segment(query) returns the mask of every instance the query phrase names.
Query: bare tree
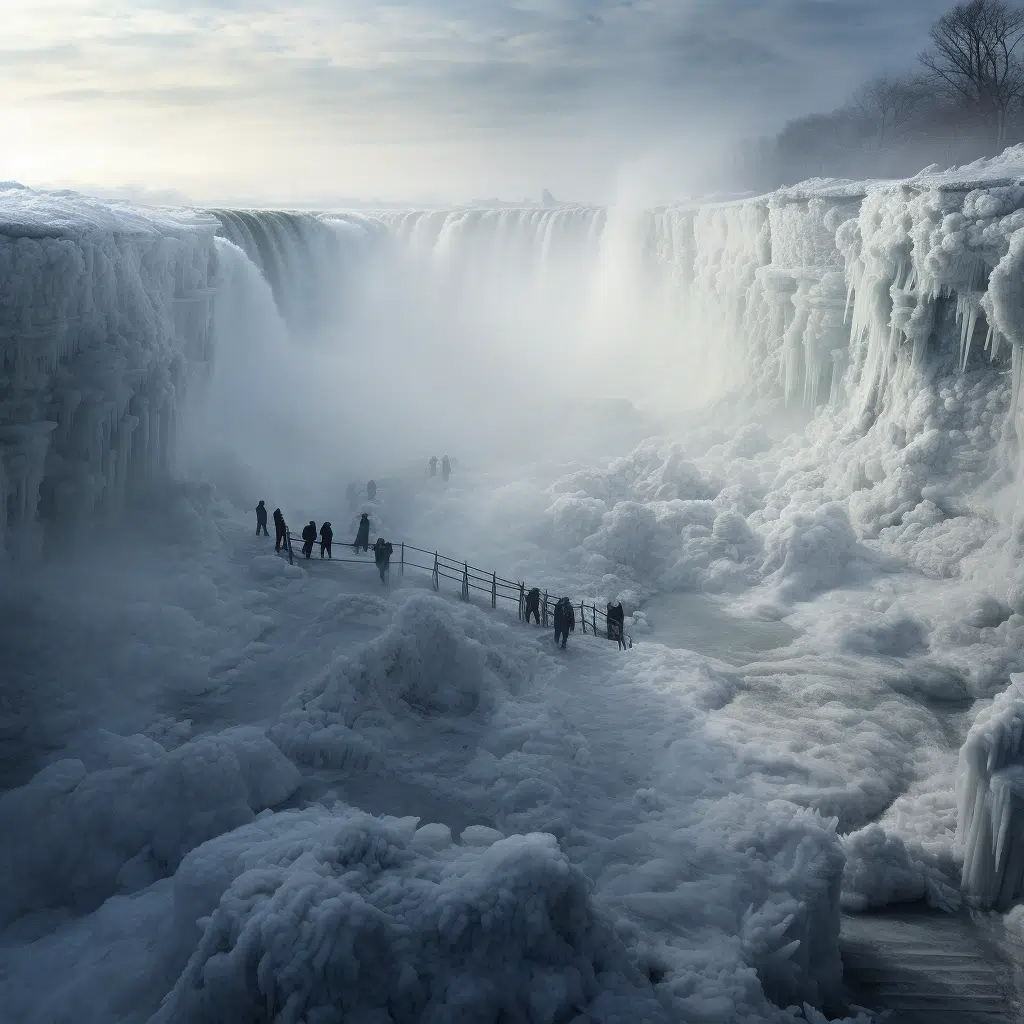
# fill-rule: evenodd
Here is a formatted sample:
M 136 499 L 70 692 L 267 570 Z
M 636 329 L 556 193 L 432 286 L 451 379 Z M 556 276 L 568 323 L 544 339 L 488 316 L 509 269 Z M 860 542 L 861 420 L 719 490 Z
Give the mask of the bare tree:
M 971 0 L 956 6 L 933 25 L 930 32 L 932 47 L 920 54 L 919 59 L 934 83 L 968 108 L 979 114 L 991 127 L 997 147 L 1001 149 L 1005 143 L 1007 122 L 1010 113 L 1024 96 L 1024 66 L 1017 48 L 1024 36 L 1024 10 L 1010 6 L 1002 0 Z
M 887 148 L 910 129 L 918 113 L 922 108 L 928 95 L 928 85 L 919 78 L 908 74 L 898 75 L 883 74 L 866 83 L 854 94 L 851 107 L 859 114 L 878 149 Z

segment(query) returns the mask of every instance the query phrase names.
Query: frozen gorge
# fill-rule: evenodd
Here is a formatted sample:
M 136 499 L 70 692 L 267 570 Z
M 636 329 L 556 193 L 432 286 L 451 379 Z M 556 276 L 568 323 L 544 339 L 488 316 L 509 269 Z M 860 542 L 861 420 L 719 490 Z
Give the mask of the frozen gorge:
M 0 185 L 0 532 L 0 772 L 0 1002 L 5 1020 L 31 1022 L 868 1021 L 842 943 L 916 907 L 926 935 L 956 921 L 960 938 L 1012 963 L 1024 938 L 1024 522 L 1020 511 L 1024 368 L 1024 149 L 994 160 L 899 182 L 814 181 L 761 198 L 644 211 L 571 207 L 322 213 L 143 209 Z M 410 573 L 385 590 L 359 567 L 284 561 L 250 535 L 258 497 L 296 523 L 332 517 L 338 548 L 364 508 L 376 529 L 596 602 L 622 600 L 636 646 L 625 654 L 576 634 L 565 654 L 511 616 L 465 603 Z M 993 969 L 977 985 L 923 993 L 916 1020 L 1016 1020 L 1012 972 Z M 449 488 L 427 486 L 421 466 L 434 446 L 460 458 Z M 378 474 L 376 500 L 348 507 L 344 484 Z

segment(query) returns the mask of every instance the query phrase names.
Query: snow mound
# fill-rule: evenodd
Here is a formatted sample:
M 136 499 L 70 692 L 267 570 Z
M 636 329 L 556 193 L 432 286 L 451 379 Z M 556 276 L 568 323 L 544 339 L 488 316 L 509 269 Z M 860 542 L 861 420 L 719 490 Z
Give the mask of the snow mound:
M 24 786 L 4 793 L 0 800 L 0 872 L 6 883 L 0 891 L 0 921 L 7 922 L 29 911 L 65 906 L 80 910 L 94 906 L 117 891 L 133 891 L 173 872 L 187 852 L 211 837 L 253 820 L 255 813 L 282 802 L 296 790 L 300 779 L 298 771 L 257 727 L 238 727 L 215 735 L 203 736 L 168 752 L 143 736 L 126 738 L 99 733 L 82 744 L 82 759 L 67 758 L 49 765 Z
M 1024 893 L 1024 697 L 1021 693 L 1024 675 L 1013 675 L 1011 687 L 980 711 L 960 752 L 957 786 L 958 808 L 957 842 L 964 854 L 962 886 L 965 896 L 982 906 L 1005 910 Z
M 895 903 L 914 902 L 924 899 L 933 907 L 951 912 L 960 907 L 961 897 L 956 885 L 956 869 L 951 856 L 941 856 L 928 850 L 919 842 L 912 839 L 906 842 L 897 835 L 889 834 L 877 823 L 842 838 L 847 857 L 842 886 L 842 905 L 847 910 L 862 911 Z
M 457 608 L 434 596 L 415 595 L 400 606 L 390 627 L 354 655 L 338 659 L 321 680 L 291 701 L 270 734 L 288 755 L 306 763 L 339 767 L 373 758 L 373 741 L 363 734 L 414 714 L 467 716 L 492 706 L 497 693 L 525 674 L 526 668 L 507 652 L 507 643 L 483 643 L 477 637 L 493 638 L 492 633 L 508 631 L 472 608 Z
M 782 597 L 788 600 L 806 600 L 818 592 L 838 586 L 848 578 L 851 564 L 856 556 L 858 543 L 845 508 L 840 503 L 829 503 L 810 512 L 797 508 L 783 517 L 768 534 L 765 546 L 766 552 L 762 570 L 770 584 L 777 586 Z
M 632 964 L 609 922 L 594 906 L 587 877 L 566 858 L 550 835 L 516 835 L 484 846 L 434 848 L 413 842 L 406 822 L 387 823 L 350 809 L 328 811 L 318 808 L 280 814 L 203 845 L 184 860 L 175 882 L 182 920 L 201 918 L 202 936 L 182 975 L 154 1019 L 155 1024 L 253 1019 L 283 1021 L 380 1020 L 419 1022 L 506 1020 L 548 1022 L 578 1018 L 667 1020 L 646 977 Z

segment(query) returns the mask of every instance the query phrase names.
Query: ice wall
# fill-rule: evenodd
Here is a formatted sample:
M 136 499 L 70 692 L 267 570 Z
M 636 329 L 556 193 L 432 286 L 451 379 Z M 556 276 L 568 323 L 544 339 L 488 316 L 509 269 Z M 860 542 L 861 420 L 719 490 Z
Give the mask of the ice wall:
M 957 839 L 964 856 L 962 888 L 966 896 L 983 907 L 1007 911 L 1024 893 L 1024 696 L 1021 691 L 1024 675 L 1012 676 L 1012 686 L 980 712 L 960 753 Z
M 71 524 L 99 511 L 116 512 L 129 488 L 170 469 L 175 459 L 175 438 L 190 383 L 205 376 L 212 356 L 211 318 L 218 271 L 214 219 L 189 213 L 151 212 L 104 204 L 71 194 L 45 194 L 18 187 L 0 191 L 0 343 L 4 352 L 0 384 L 0 539 L 8 550 L 30 551 L 38 545 L 42 524 Z

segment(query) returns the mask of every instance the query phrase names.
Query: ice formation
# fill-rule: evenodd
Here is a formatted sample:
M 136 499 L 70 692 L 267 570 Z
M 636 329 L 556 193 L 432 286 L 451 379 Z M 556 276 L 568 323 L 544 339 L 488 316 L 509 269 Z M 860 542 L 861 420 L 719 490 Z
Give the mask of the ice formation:
M 1024 893 L 1024 698 L 1020 690 L 1024 676 L 1012 676 L 1012 685 L 977 715 L 960 755 L 957 839 L 963 850 L 963 890 L 968 897 L 984 907 L 1008 910 Z
M 256 424 L 266 405 L 251 364 L 280 365 L 292 341 L 330 345 L 367 268 L 378 257 L 424 277 L 423 292 L 525 329 L 530 308 L 547 318 L 541 339 L 578 335 L 580 356 L 654 352 L 662 383 L 683 392 L 699 376 L 727 397 L 676 440 L 655 439 L 595 464 L 581 457 L 517 488 L 488 482 L 462 504 L 438 496 L 419 521 L 457 544 L 476 542 L 498 514 L 520 538 L 504 552 L 517 569 L 598 600 L 622 600 L 638 637 L 665 629 L 648 597 L 679 591 L 730 599 L 763 624 L 784 620 L 797 641 L 739 664 L 651 643 L 611 666 L 579 644 L 560 662 L 502 619 L 431 596 L 343 594 L 277 559 L 186 551 L 173 593 L 155 594 L 137 615 L 120 596 L 119 624 L 141 634 L 158 607 L 185 655 L 175 667 L 189 700 L 220 699 L 236 678 L 260 678 L 252 726 L 178 737 L 179 722 L 145 736 L 80 738 L 27 783 L 0 796 L 3 922 L 40 957 L 81 946 L 89 925 L 106 936 L 114 919 L 161 932 L 160 948 L 133 953 L 164 987 L 121 994 L 164 1021 L 222 1019 L 235 1012 L 299 1021 L 340 1003 L 354 1016 L 444 1020 L 504 1013 L 513 1019 L 815 1020 L 840 989 L 839 912 L 919 899 L 954 908 L 959 856 L 967 898 L 1003 909 L 1022 895 L 1021 698 L 1003 687 L 1021 664 L 1024 532 L 1014 510 L 1024 338 L 1024 152 L 996 162 L 894 183 L 817 182 L 740 202 L 631 212 L 581 207 L 322 215 L 263 212 L 148 213 L 20 189 L 0 191 L 4 375 L 0 413 L 4 543 L 9 552 L 33 547 L 48 524 L 84 521 L 175 470 L 175 442 L 221 351 Z M 944 709 L 995 695 L 964 743 L 955 797 Z M 404 799 L 437 807 L 436 820 L 371 816 L 353 807 Z M 203 530 L 231 535 L 205 504 Z M 40 1021 L 60 1012 L 24 996 Z M 421 365 L 439 361 L 426 331 Z M 348 802 L 323 788 L 351 784 Z

